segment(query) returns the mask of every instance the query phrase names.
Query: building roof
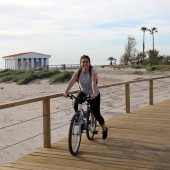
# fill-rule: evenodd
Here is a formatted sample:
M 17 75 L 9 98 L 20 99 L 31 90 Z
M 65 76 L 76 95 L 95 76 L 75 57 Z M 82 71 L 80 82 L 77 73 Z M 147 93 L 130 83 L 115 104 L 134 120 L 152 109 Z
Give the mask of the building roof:
M 40 53 L 34 52 L 23 52 L 25 53 L 20 53 L 7 56 L 1 57 L 5 59 L 6 58 L 12 58 L 20 56 L 27 54 L 33 53 L 38 54 L 50 56 L 50 55 Z

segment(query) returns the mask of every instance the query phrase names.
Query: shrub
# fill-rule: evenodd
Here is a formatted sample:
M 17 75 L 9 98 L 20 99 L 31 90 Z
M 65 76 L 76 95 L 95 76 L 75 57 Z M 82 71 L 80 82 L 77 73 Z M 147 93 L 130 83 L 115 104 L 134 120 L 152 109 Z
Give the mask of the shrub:
M 4 77 L 12 74 L 12 70 L 8 69 L 4 70 L 0 72 L 0 77 Z
M 13 70 L 7 69 L 0 72 L 0 82 L 6 82 L 8 81 L 15 82 L 20 85 L 25 84 L 27 84 L 32 81 L 36 79 L 49 78 L 50 78 L 50 84 L 55 82 L 64 81 L 66 79 L 70 79 L 73 73 L 74 72 L 68 72 L 66 71 L 62 72 L 58 70 L 32 70 L 34 69 L 26 70 Z
M 132 68 L 136 69 L 140 69 L 144 66 L 140 65 L 131 65 Z
M 4 73 L 9 71 L 10 70 L 12 69 L 5 69 L 1 71 L 0 72 L 0 73 Z
M 150 72 L 151 71 L 157 70 L 157 67 L 153 66 L 150 68 Z M 159 70 L 159 69 L 158 68 L 158 70 Z
M 4 77 L 10 75 L 15 75 L 13 76 L 25 73 L 25 71 L 23 70 L 14 70 L 6 69 L 4 72 L 4 69 L 1 73 L 0 71 L 0 77 Z
M 49 83 L 52 84 L 58 82 L 64 82 L 66 80 L 71 78 L 74 72 L 72 72 L 64 71 L 60 73 L 49 78 Z
M 134 71 L 133 74 L 141 75 L 145 74 L 141 71 Z
M 16 75 L 12 80 L 12 82 L 17 82 L 25 77 L 25 74 L 18 74 L 20 75 Z
M 18 80 L 17 83 L 18 84 L 20 85 L 27 84 L 32 81 L 38 78 L 39 77 L 35 74 L 29 74 L 25 76 L 24 77 L 24 78 Z
M 59 70 L 48 70 L 50 71 L 46 70 L 41 70 L 43 71 L 37 71 L 36 74 L 37 75 L 39 79 L 51 77 L 51 76 L 61 73 Z
M 148 65 L 146 69 L 149 71 L 170 71 L 170 65 L 155 65 L 151 67 L 149 66 Z
M 1 82 L 13 81 L 11 80 L 16 76 L 12 75 L 7 75 L 9 76 L 5 76 L 0 79 L 0 83 Z
M 139 65 L 137 65 L 133 68 L 137 69 L 141 69 L 141 66 Z

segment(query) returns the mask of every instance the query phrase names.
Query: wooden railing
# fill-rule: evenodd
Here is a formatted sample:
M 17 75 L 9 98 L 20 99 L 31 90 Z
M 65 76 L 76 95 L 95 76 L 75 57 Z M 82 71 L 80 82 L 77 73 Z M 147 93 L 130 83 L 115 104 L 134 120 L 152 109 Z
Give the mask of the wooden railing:
M 51 69 L 59 69 L 63 70 L 70 69 L 78 69 L 80 65 L 78 64 L 63 64 L 59 65 L 48 65 L 48 68 Z
M 4 109 L 21 105 L 32 103 L 40 101 L 44 102 L 43 103 L 43 125 L 44 143 L 44 147 L 46 148 L 50 148 L 51 146 L 51 132 L 50 113 L 50 99 L 60 97 L 64 95 L 61 93 L 57 93 L 59 94 L 50 95 L 28 99 L 18 101 L 4 104 L 0 104 L 0 109 Z M 132 83 L 136 83 L 144 81 L 148 81 L 149 83 L 149 104 L 152 105 L 153 105 L 153 83 L 154 80 L 162 79 L 166 78 L 170 78 L 170 76 L 163 76 L 165 77 L 161 77 L 145 79 L 136 80 L 125 82 L 116 83 L 105 85 L 99 86 L 99 88 L 106 88 L 110 87 L 115 86 L 125 85 L 125 99 L 126 109 L 126 113 L 130 113 L 130 84 Z M 73 90 L 75 91 L 71 91 L 70 93 L 76 93 L 80 90 Z

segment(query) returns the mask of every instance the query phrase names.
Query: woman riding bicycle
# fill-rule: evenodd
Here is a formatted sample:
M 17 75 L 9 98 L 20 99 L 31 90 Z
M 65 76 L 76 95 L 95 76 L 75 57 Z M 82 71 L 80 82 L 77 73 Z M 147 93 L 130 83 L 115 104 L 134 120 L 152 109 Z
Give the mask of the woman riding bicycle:
M 77 80 L 78 80 L 80 88 L 80 92 L 77 95 L 77 97 L 82 97 L 87 95 L 91 95 L 91 100 L 88 101 L 91 107 L 93 113 L 95 117 L 101 126 L 103 133 L 102 131 L 103 137 L 102 135 L 103 140 L 107 138 L 108 129 L 105 125 L 105 122 L 103 117 L 101 116 L 100 111 L 100 94 L 99 90 L 97 86 L 97 74 L 95 70 L 91 65 L 90 63 L 90 59 L 87 55 L 83 55 L 80 59 L 80 69 L 76 70 L 68 84 L 64 93 L 64 97 L 68 98 L 67 97 L 69 91 Z M 75 111 L 77 111 L 78 107 L 78 103 L 75 99 L 74 106 Z

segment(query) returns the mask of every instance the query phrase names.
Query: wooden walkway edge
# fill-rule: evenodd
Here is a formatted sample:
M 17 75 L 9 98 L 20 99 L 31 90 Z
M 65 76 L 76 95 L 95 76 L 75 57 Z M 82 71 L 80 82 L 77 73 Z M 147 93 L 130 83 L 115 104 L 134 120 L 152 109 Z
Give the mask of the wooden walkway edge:
M 0 170 L 31 170 L 29 169 L 38 170 L 50 170 L 48 169 L 67 170 L 80 169 L 89 170 L 93 169 L 100 170 L 120 169 L 140 170 L 153 169 L 170 170 L 170 99 L 165 101 L 161 102 L 145 107 L 141 108 L 130 113 L 119 116 L 110 120 L 106 121 L 106 124 L 109 128 L 109 132 L 108 137 L 105 141 L 101 139 L 101 133 L 98 134 L 93 141 L 88 141 L 84 132 L 80 148 L 78 156 L 73 156 L 69 155 L 67 137 L 53 144 L 51 148 L 43 148 L 35 152 L 25 156 L 11 163 L 0 168 Z M 97 130 L 101 131 L 100 126 Z

